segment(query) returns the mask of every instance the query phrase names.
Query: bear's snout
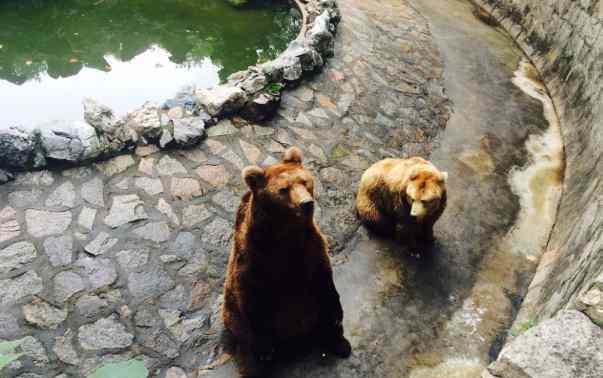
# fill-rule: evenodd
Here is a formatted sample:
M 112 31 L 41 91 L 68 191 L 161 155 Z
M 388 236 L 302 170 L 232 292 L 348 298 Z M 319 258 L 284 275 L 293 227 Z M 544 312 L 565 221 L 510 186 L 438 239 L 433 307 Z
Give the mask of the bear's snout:
M 303 185 L 295 185 L 291 192 L 291 196 L 292 203 L 299 211 L 305 215 L 308 215 L 312 213 L 314 209 L 314 199 L 312 195 L 308 189 Z
M 312 199 L 307 199 L 300 203 L 300 205 L 299 205 L 302 212 L 307 215 L 311 214 L 314 210 L 314 200 Z

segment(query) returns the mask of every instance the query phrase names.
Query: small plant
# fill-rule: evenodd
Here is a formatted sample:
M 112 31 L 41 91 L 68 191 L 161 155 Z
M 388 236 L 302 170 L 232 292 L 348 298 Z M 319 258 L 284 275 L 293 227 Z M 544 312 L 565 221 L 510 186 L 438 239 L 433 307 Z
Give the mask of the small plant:
M 271 95 L 275 96 L 279 95 L 283 87 L 283 85 L 279 83 L 271 83 L 264 88 L 265 92 L 266 92 Z
M 509 333 L 512 337 L 516 337 L 524 333 L 528 330 L 533 327 L 537 324 L 537 320 L 533 319 L 526 322 L 520 323 L 517 327 L 510 330 Z

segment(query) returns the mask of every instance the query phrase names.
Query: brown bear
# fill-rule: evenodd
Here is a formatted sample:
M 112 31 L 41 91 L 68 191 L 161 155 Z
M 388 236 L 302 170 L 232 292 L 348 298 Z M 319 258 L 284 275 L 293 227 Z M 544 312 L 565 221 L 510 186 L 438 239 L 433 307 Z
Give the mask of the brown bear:
M 446 172 L 439 171 L 431 162 L 419 157 L 414 157 L 407 159 L 385 159 L 376 163 L 366 170 L 361 179 L 356 201 L 356 207 L 357 215 L 369 230 L 382 236 L 395 237 L 400 236 L 407 239 L 413 247 L 416 241 L 433 241 L 433 226 L 442 214 L 446 206 L 447 196 L 446 182 L 448 176 Z
M 352 347 L 344 337 L 342 324 L 343 312 L 338 293 L 334 284 L 326 240 L 314 221 L 314 179 L 302 164 L 302 153 L 298 148 L 292 147 L 286 151 L 282 162 L 263 169 L 256 166 L 246 167 L 241 174 L 249 190 L 243 197 L 236 216 L 234 246 L 230 253 L 224 291 L 223 319 L 226 328 L 234 338 L 238 347 L 239 371 L 243 377 L 259 377 L 265 374 L 274 352 L 308 342 L 315 343 L 340 357 L 349 357 Z

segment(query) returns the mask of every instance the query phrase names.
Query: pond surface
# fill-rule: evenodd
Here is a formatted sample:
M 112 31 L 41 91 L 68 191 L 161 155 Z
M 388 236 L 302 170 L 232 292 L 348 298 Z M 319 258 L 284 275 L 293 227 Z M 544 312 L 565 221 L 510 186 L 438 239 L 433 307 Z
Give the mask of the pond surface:
M 238 9 L 229 5 L 226 0 L 70 0 L 53 1 L 39 0 L 5 0 L 0 3 L 0 127 L 18 124 L 29 126 L 55 119 L 68 120 L 82 118 L 82 98 L 91 97 L 123 114 L 149 100 L 160 102 L 174 95 L 184 86 L 211 87 L 232 73 L 264 60 L 277 56 L 297 34 L 299 20 L 286 2 L 256 0 L 251 6 Z

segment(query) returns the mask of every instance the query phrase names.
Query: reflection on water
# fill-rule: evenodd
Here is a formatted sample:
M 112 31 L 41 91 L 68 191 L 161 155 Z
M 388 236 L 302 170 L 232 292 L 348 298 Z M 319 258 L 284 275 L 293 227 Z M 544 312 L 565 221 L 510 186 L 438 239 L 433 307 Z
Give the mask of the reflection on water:
M 0 127 L 18 123 L 33 124 L 51 119 L 72 119 L 81 117 L 81 101 L 83 97 L 92 97 L 123 113 L 148 100 L 162 100 L 174 95 L 183 85 L 212 86 L 232 73 L 257 62 L 275 57 L 295 35 L 298 25 L 286 2 L 259 0 L 249 7 L 241 9 L 232 8 L 225 0 L 70 0 L 55 1 L 34 0 L 5 0 L 0 3 L 0 117 Z
M 0 81 L 0 93 L 7 94 L 2 106 L 9 104 L 8 113 L 0 112 L 0 123 L 24 119 L 33 123 L 39 123 L 51 119 L 79 119 L 82 115 L 81 100 L 88 95 L 103 104 L 107 104 L 120 114 L 124 113 L 147 101 L 161 101 L 166 99 L 168 95 L 189 84 L 194 83 L 199 86 L 208 87 L 219 82 L 218 74 L 219 68 L 208 57 L 186 68 L 169 60 L 170 53 L 158 46 L 153 46 L 128 62 L 123 62 L 109 54 L 103 58 L 112 66 L 112 71 L 106 72 L 84 66 L 76 76 L 53 78 L 45 71 L 35 78 L 20 85 L 5 81 Z

